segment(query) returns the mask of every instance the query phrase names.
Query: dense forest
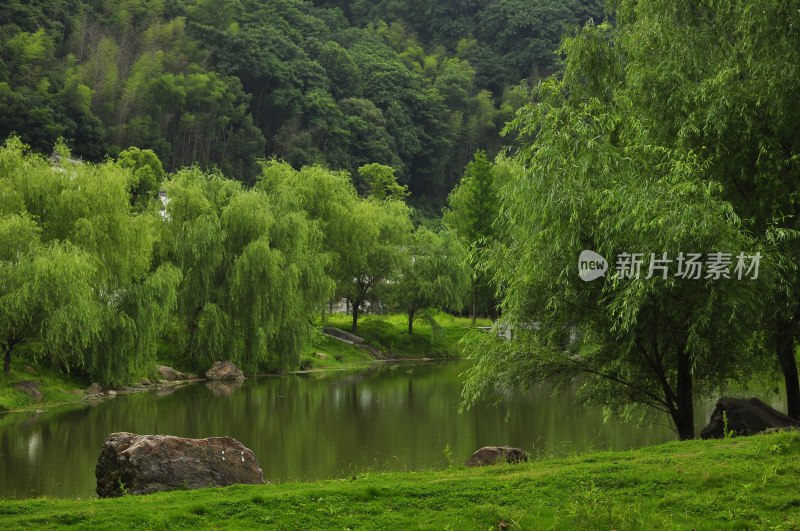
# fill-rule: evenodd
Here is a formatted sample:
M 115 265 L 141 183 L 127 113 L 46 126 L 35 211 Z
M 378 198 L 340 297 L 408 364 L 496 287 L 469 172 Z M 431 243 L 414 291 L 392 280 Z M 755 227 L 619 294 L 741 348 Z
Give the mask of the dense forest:
M 15 133 L 37 152 L 50 153 L 58 137 L 63 137 L 75 156 L 96 163 L 131 146 L 153 150 L 169 171 L 193 164 L 221 169 L 227 176 L 252 184 L 259 172 L 257 159 L 274 157 L 297 167 L 316 164 L 350 172 L 358 188 L 364 187 L 356 170 L 367 163 L 380 163 L 394 168 L 401 184 L 408 185 L 414 204 L 441 206 L 476 150 L 485 150 L 493 157 L 500 147 L 499 131 L 528 97 L 519 82 L 535 82 L 562 68 L 557 49 L 563 33 L 592 19 L 599 23 L 603 17 L 603 3 L 597 0 L 527 2 L 522 0 L 337 2 L 222 0 L 130 0 L 110 2 L 51 0 L 31 3 L 13 0 L 4 4 L 0 42 L 0 139 Z
M 581 397 L 624 415 L 662 412 L 682 438 L 694 438 L 696 399 L 759 375 L 783 387 L 788 417 L 800 418 L 797 342 L 800 337 L 800 189 L 800 106 L 800 26 L 797 9 L 768 0 L 727 3 L 623 0 L 607 18 L 600 3 L 510 0 L 457 2 L 129 1 L 120 4 L 56 1 L 7 4 L 0 34 L 0 137 L 9 137 L 0 152 L 0 336 L 6 372 L 15 356 L 26 353 L 106 384 L 124 383 L 159 355 L 196 371 L 228 358 L 250 371 L 279 371 L 299 367 L 299 354 L 316 332 L 312 323 L 335 301 L 346 300 L 355 332 L 364 310 L 403 313 L 411 336 L 420 319 L 435 327 L 439 310 L 495 317 L 494 334 L 476 333 L 465 344 L 477 363 L 469 373 L 463 398 L 466 406 L 544 381 L 568 384 L 582 377 Z M 575 262 L 589 249 L 613 264 L 605 278 L 589 284 L 579 276 Z M 717 258 L 716 271 L 689 279 L 679 275 L 686 254 Z M 632 253 L 645 258 L 642 277 L 621 275 L 614 258 Z M 760 273 L 747 281 L 733 275 L 736 256 L 760 257 Z M 657 260 L 665 275 L 652 274 Z

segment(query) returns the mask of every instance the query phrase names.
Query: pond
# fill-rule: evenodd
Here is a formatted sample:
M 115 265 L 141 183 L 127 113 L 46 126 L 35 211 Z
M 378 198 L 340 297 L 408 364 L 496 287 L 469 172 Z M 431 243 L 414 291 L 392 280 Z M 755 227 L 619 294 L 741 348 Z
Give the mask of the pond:
M 629 449 L 675 439 L 668 426 L 640 426 L 613 418 L 604 421 L 601 409 L 575 404 L 573 388 L 554 393 L 546 387 L 512 398 L 504 408 L 485 405 L 460 414 L 461 373 L 469 366 L 465 362 L 383 366 L 355 372 L 334 372 L 248 379 L 240 388 L 221 387 L 199 383 L 164 392 L 152 392 L 120 396 L 89 407 L 63 412 L 0 416 L 0 497 L 94 497 L 94 469 L 101 446 L 109 433 L 120 431 L 148 434 L 166 434 L 197 438 L 230 435 L 254 451 L 269 482 L 301 481 L 343 477 L 362 470 L 413 470 L 448 467 L 448 447 L 453 464 L 461 464 L 475 449 L 487 445 L 513 445 L 532 452 L 567 453 L 609 449 Z M 713 409 L 713 399 L 697 406 L 698 433 Z M 780 397 L 759 395 L 781 409 Z

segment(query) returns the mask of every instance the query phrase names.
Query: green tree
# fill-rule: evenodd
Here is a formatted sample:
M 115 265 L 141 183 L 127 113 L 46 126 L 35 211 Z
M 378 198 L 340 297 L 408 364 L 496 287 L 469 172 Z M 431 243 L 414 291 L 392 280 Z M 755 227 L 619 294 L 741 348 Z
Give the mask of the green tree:
M 130 189 L 131 200 L 135 203 L 144 203 L 156 197 L 165 176 L 165 172 L 160 160 L 152 150 L 144 150 L 134 147 L 121 152 L 117 158 L 117 164 L 121 167 L 130 170 L 131 176 Z
M 445 214 L 445 223 L 452 228 L 469 248 L 472 268 L 470 314 L 474 323 L 478 313 L 479 298 L 483 295 L 488 303 L 483 305 L 483 311 L 492 312 L 493 298 L 487 277 L 480 265 L 480 259 L 485 248 L 497 235 L 494 226 L 499 214 L 500 202 L 498 195 L 498 185 L 495 178 L 495 167 L 487 158 L 485 152 L 476 152 L 473 160 L 467 166 L 461 182 L 451 193 L 448 200 L 449 208 Z
M 498 330 L 512 330 L 513 338 L 507 341 L 487 335 L 475 338 L 472 349 L 479 358 L 464 391 L 467 404 L 510 387 L 526 387 L 544 379 L 564 383 L 578 375 L 585 377 L 584 397 L 623 412 L 642 404 L 667 414 L 681 439 L 694 437 L 693 394 L 718 389 L 729 379 L 744 376 L 755 361 L 749 348 L 753 323 L 739 317 L 758 310 L 759 281 L 708 277 L 705 271 L 699 280 L 676 278 L 677 264 L 672 262 L 666 279 L 657 268 L 649 275 L 647 259 L 639 276 L 615 272 L 616 257 L 628 252 L 676 259 L 681 252 L 756 252 L 761 248 L 746 235 L 730 204 L 723 200 L 721 187 L 704 180 L 704 165 L 695 152 L 655 144 L 629 104 L 580 97 L 570 87 L 568 74 L 563 81 L 549 80 L 540 87 L 538 104 L 528 106 L 514 123 L 523 147 L 516 158 L 523 170 L 500 191 L 502 242 L 490 251 L 489 263 L 504 293 Z M 611 269 L 604 278 L 591 283 L 580 280 L 575 262 L 586 248 L 609 258 Z M 575 47 L 598 34 L 589 28 L 585 36 L 565 44 L 568 59 L 580 56 Z M 568 63 L 569 74 L 582 63 L 578 60 Z
M 165 186 L 169 200 L 167 229 L 170 243 L 169 256 L 185 274 L 179 289 L 178 313 L 181 324 L 181 341 L 189 362 L 199 368 L 209 366 L 214 360 L 231 359 L 249 371 L 290 369 L 299 365 L 299 352 L 310 336 L 310 321 L 331 294 L 333 285 L 325 270 L 327 257 L 322 251 L 322 236 L 317 226 L 309 221 L 305 212 L 261 189 L 246 190 L 238 183 L 216 174 L 205 174 L 196 168 L 177 173 Z
M 346 252 L 340 256 L 343 282 L 342 293 L 350 301 L 352 313 L 352 331 L 357 331 L 359 317 L 364 304 L 372 299 L 375 294 L 385 287 L 385 283 L 393 278 L 398 272 L 406 255 L 406 246 L 412 229 L 409 209 L 403 202 L 394 200 L 380 201 L 370 199 L 360 201 L 355 204 L 351 213 L 353 223 L 358 227 L 358 231 L 351 233 Z
M 764 347 L 774 352 L 774 364 L 783 374 L 788 414 L 800 419 L 800 384 L 795 353 L 800 330 L 800 275 L 797 239 L 800 172 L 800 135 L 797 128 L 800 111 L 795 103 L 800 87 L 800 36 L 796 29 L 796 10 L 788 4 L 764 0 L 718 4 L 711 2 L 690 3 L 650 0 L 646 2 L 621 2 L 617 11 L 618 29 L 604 31 L 594 39 L 584 41 L 585 65 L 601 59 L 605 67 L 593 82 L 577 80 L 586 75 L 574 70 L 571 85 L 589 96 L 630 100 L 642 122 L 657 143 L 696 151 L 706 167 L 704 177 L 722 185 L 726 196 L 749 231 L 765 244 L 778 275 L 762 294 L 765 305 L 764 314 L 756 314 L 763 327 Z
M 372 198 L 381 201 L 388 199 L 397 200 L 402 200 L 406 198 L 408 194 L 408 187 L 398 184 L 395 174 L 395 170 L 391 167 L 375 163 L 360 166 L 357 171 L 367 190 L 367 195 Z
M 447 231 L 437 233 L 424 228 L 418 228 L 414 233 L 406 261 L 392 287 L 396 304 L 407 314 L 409 335 L 413 334 L 413 324 L 420 317 L 436 328 L 433 310 L 442 310 L 459 311 L 463 305 L 465 296 L 469 288 L 470 276 L 466 250 L 454 233 Z

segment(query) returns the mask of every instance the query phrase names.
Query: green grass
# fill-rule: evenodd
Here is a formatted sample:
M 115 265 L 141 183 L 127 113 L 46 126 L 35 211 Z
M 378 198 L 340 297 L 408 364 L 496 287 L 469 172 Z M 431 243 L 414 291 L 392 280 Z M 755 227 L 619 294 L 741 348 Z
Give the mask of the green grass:
M 301 370 L 349 368 L 364 366 L 374 362 L 373 358 L 365 351 L 356 347 L 321 334 L 314 338 L 312 345 L 305 349 L 301 356 Z M 317 352 L 327 355 L 327 359 L 323 360 L 316 357 Z
M 471 320 L 440 313 L 435 317 L 440 326 L 439 333 L 435 335 L 431 326 L 420 321 L 415 322 L 413 335 L 407 334 L 407 321 L 405 315 L 391 315 L 387 316 L 369 315 L 359 319 L 357 335 L 361 336 L 369 343 L 398 359 L 439 358 L 456 358 L 462 355 L 462 346 L 458 343 L 472 327 Z M 342 314 L 329 315 L 327 324 L 349 331 L 352 323 L 350 316 Z M 478 319 L 475 326 L 489 326 L 492 322 L 487 319 Z
M 8 527 L 52 528 L 63 527 L 140 529 L 193 528 L 346 529 L 692 529 L 756 528 L 795 529 L 800 525 L 800 492 L 796 486 L 800 468 L 800 436 L 796 432 L 727 440 L 676 442 L 628 452 L 601 452 L 566 458 L 549 458 L 522 465 L 506 465 L 477 469 L 453 468 L 439 472 L 369 473 L 346 479 L 311 483 L 295 483 L 175 492 L 110 500 L 82 499 L 0 500 L 0 520 Z
M 6 375 L 0 372 L 0 412 L 9 411 L 36 409 L 62 404 L 74 403 L 83 398 L 84 394 L 74 392 L 84 388 L 88 385 L 64 374 L 37 366 L 18 357 L 12 359 L 12 365 L 10 373 Z M 42 402 L 36 402 L 27 394 L 16 389 L 15 385 L 23 381 L 32 381 L 40 383 L 39 389 L 42 393 Z

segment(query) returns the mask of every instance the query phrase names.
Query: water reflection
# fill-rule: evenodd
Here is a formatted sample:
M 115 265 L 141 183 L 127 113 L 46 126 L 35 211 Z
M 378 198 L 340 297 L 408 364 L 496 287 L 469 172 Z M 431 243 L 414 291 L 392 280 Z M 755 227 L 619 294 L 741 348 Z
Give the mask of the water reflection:
M 483 405 L 461 415 L 458 411 L 461 388 L 460 374 L 466 367 L 461 363 L 387 367 L 363 372 L 251 379 L 241 384 L 197 384 L 173 390 L 170 394 L 151 393 L 119 397 L 93 406 L 64 413 L 50 412 L 38 415 L 0 417 L 0 497 L 21 497 L 45 495 L 65 497 L 94 496 L 94 468 L 101 445 L 109 433 L 117 431 L 197 437 L 231 435 L 253 450 L 270 482 L 335 478 L 355 469 L 417 469 L 448 466 L 443 450 L 449 444 L 455 461 L 462 462 L 478 447 L 491 444 L 508 444 L 535 451 L 541 449 L 565 453 L 593 449 L 627 449 L 674 439 L 667 426 L 641 427 L 612 418 L 605 423 L 600 409 L 575 405 L 573 388 L 555 394 L 545 387 L 510 401 L 506 421 L 506 410 Z M 710 401 L 697 407 L 698 427 L 708 418 L 714 403 Z M 782 409 L 779 398 L 760 394 L 775 406 Z

